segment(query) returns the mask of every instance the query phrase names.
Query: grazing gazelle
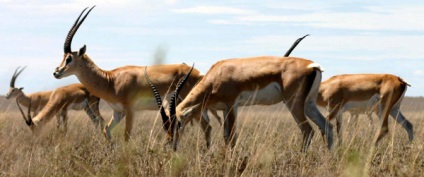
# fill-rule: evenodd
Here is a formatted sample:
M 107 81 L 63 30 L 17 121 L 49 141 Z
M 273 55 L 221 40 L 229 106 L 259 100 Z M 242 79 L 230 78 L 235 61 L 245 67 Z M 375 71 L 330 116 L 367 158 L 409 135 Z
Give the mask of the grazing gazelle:
M 321 85 L 317 100 L 318 105 L 329 108 L 329 120 L 336 118 L 337 124 L 337 130 L 340 144 L 342 139 L 341 132 L 342 121 L 341 116 L 344 110 L 348 110 L 354 107 L 363 107 L 369 105 L 369 110 L 374 112 L 373 105 L 377 104 L 379 119 L 382 121 L 380 131 L 375 143 L 377 144 L 388 132 L 388 116 L 391 115 L 407 132 L 411 142 L 413 139 L 413 126 L 403 115 L 400 111 L 400 105 L 409 84 L 399 77 L 389 74 L 346 74 L 334 76 L 321 83 Z
M 317 64 L 309 60 L 291 57 L 281 57 L 264 56 L 260 57 L 246 58 L 222 60 L 214 64 L 204 77 L 190 92 L 186 98 L 175 108 L 175 103 L 170 105 L 170 117 L 176 117 L 183 125 L 182 127 L 193 118 L 201 116 L 202 109 L 209 108 L 217 110 L 223 110 L 225 115 L 224 128 L 224 137 L 227 145 L 235 146 L 237 136 L 235 132 L 237 113 L 237 108 L 243 103 L 251 102 L 251 104 L 274 104 L 283 101 L 290 111 L 302 132 L 303 136 L 302 150 L 306 151 L 310 143 L 314 133 L 312 128 L 307 119 L 308 116 L 319 128 L 323 135 L 327 136 L 328 148 L 331 148 L 333 142 L 332 131 L 332 126 L 321 114 L 316 106 L 316 99 L 321 79 L 321 67 Z M 174 151 L 177 147 L 179 138 L 179 131 L 183 131 L 183 129 L 175 132 Z M 180 87 L 174 92 L 176 98 L 179 93 Z M 170 103 L 175 102 L 173 98 Z
M 17 78 L 20 74 L 25 68 L 25 67 L 20 70 L 18 66 L 13 75 L 10 83 L 10 87 L 9 91 L 6 95 L 6 99 L 16 99 L 18 106 L 22 105 L 28 108 L 31 103 L 31 110 L 33 111 L 33 115 L 37 115 L 47 105 L 53 92 L 56 95 L 63 94 L 67 94 L 71 91 L 71 96 L 66 96 L 63 101 L 72 100 L 78 100 L 81 95 L 77 93 L 81 88 L 70 85 L 72 86 L 67 86 L 55 89 L 54 91 L 37 92 L 29 94 L 25 94 L 22 87 L 17 89 L 15 86 L 15 82 Z M 97 97 L 93 97 L 89 96 L 83 104 L 79 105 L 63 106 L 58 106 L 62 108 L 60 110 L 53 113 L 50 117 L 56 115 L 57 119 L 57 127 L 60 128 L 63 124 L 65 132 L 67 128 L 67 110 L 80 110 L 84 109 L 87 114 L 96 126 L 97 128 L 99 125 L 103 126 L 103 119 L 100 114 L 98 106 L 99 104 L 99 100 Z M 51 104 L 55 104 L 59 101 L 54 101 L 56 102 L 51 102 Z M 53 96 L 57 99 L 58 96 Z
M 86 48 L 85 44 L 79 51 L 71 51 L 71 45 L 73 37 L 87 16 L 94 7 L 94 5 L 84 16 L 80 21 L 80 18 L 87 8 L 83 10 L 71 28 L 66 38 L 64 46 L 64 55 L 63 60 L 60 65 L 56 69 L 54 73 L 55 78 L 60 79 L 68 76 L 75 75 L 82 84 L 93 94 L 101 98 L 107 102 L 113 110 L 113 114 L 112 118 L 104 130 L 105 138 L 111 139 L 110 132 L 121 120 L 125 116 L 126 120 L 125 131 L 125 141 L 129 140 L 133 122 L 134 112 L 141 110 L 158 110 L 155 99 L 150 90 L 150 87 L 143 75 L 146 66 L 124 66 L 108 71 L 99 68 L 90 58 L 86 53 Z M 184 64 L 174 64 L 172 65 L 159 65 L 149 67 L 152 82 L 154 82 L 161 93 L 166 93 L 170 89 L 175 89 L 177 83 L 191 68 Z M 181 95 L 184 98 L 195 84 L 203 77 L 198 70 L 194 70 L 192 75 L 188 78 L 187 85 Z M 210 133 L 211 129 L 208 121 L 201 121 L 201 125 L 206 137 L 208 146 L 210 143 Z M 172 140 L 173 135 L 169 128 L 171 123 L 168 119 L 163 119 L 164 128 L 167 132 L 168 143 Z M 168 98 L 171 94 L 161 95 Z M 207 116 L 205 111 L 203 116 Z M 205 120 L 210 119 L 205 117 Z
M 23 91 L 23 87 L 17 88 L 19 87 L 15 87 L 15 82 L 17 78 L 26 67 L 23 67 L 20 71 L 19 68 L 21 67 L 17 67 L 11 79 L 10 83 L 10 87 L 8 92 L 5 97 L 7 99 L 16 99 L 19 103 L 20 104 L 28 108 L 29 106 L 30 101 L 32 105 L 32 110 L 34 115 L 37 115 L 38 113 L 46 104 L 47 103 L 52 91 L 37 92 L 29 94 L 25 94 Z
M 33 119 L 30 114 L 31 107 L 32 103 L 30 99 L 28 106 L 28 114 L 27 118 L 23 113 L 22 115 L 25 120 L 27 124 L 31 129 L 33 133 L 37 135 L 41 131 L 43 127 L 46 123 L 50 121 L 53 116 L 59 114 L 62 118 L 64 122 L 66 131 L 67 125 L 67 110 L 79 110 L 84 109 L 95 124 L 97 128 L 99 124 L 103 127 L 103 123 L 104 121 L 100 114 L 99 109 L 99 103 L 100 99 L 92 94 L 81 84 L 73 84 L 58 88 L 52 91 L 47 103 L 42 109 Z M 16 101 L 22 114 L 22 110 L 17 99 Z

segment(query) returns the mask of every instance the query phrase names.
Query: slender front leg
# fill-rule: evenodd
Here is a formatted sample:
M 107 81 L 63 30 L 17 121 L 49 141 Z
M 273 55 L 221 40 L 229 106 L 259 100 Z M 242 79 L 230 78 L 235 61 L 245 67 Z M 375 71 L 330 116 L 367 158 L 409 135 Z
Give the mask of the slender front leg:
M 104 128 L 103 132 L 105 136 L 108 140 L 111 140 L 111 136 L 110 132 L 121 120 L 125 115 L 125 113 L 124 112 L 120 112 L 114 111 L 113 115 L 107 126 Z
M 208 109 L 212 115 L 216 118 L 220 125 L 221 126 L 222 126 L 222 122 L 220 117 L 217 112 L 217 110 L 212 109 Z M 206 114 L 207 116 L 207 111 Z
M 66 134 L 67 130 L 68 120 L 67 114 L 67 110 L 60 111 L 62 112 L 62 117 L 64 126 L 64 130 L 63 130 Z
M 56 114 L 57 122 L 57 129 L 64 132 L 67 132 L 67 111 L 63 110 L 61 110 Z M 63 124 L 63 128 L 62 130 L 62 126 Z
M 132 130 L 133 124 L 133 117 L 134 113 L 133 110 L 129 109 L 127 109 L 125 115 L 126 113 L 126 121 L 125 132 L 125 136 L 124 134 L 125 141 L 128 141 L 130 139 L 130 135 Z
M 62 123 L 63 125 L 63 120 L 61 115 L 61 111 L 60 111 L 56 114 L 57 122 L 57 129 L 60 130 Z
M 337 111 L 336 116 L 337 133 L 338 139 L 338 145 L 341 145 L 342 143 L 342 124 L 343 122 L 342 117 L 341 113 L 342 115 L 342 111 Z
M 99 108 L 99 102 L 97 101 L 93 102 L 93 101 L 90 102 L 86 100 L 87 104 L 87 105 L 84 109 L 86 113 L 90 118 L 91 120 L 94 124 L 96 128 L 100 126 L 102 129 L 104 126 L 104 120 L 100 113 Z
M 206 109 L 202 111 L 202 119 L 200 119 L 200 122 L 199 122 L 203 131 L 205 134 L 206 145 L 209 150 L 211 143 L 211 134 L 212 128 L 209 123 L 210 121 L 209 117 L 207 113 L 208 109 Z M 220 119 L 218 116 L 218 120 L 220 121 Z M 216 110 L 215 113 L 216 115 Z
M 237 108 L 235 105 L 232 109 L 230 104 L 230 106 L 227 105 L 227 110 L 225 110 L 226 116 L 225 115 L 224 126 L 224 137 L 227 147 L 231 147 L 232 149 L 235 145 L 237 140 L 236 126 L 237 112 Z

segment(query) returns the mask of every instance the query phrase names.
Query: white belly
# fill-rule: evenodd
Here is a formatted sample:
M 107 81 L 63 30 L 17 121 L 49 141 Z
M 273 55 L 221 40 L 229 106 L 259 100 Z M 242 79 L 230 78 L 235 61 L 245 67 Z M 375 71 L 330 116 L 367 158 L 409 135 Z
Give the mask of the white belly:
M 134 111 L 151 110 L 158 110 L 158 106 L 156 101 L 157 100 L 152 97 L 148 98 L 140 98 L 136 100 L 132 106 Z M 115 111 L 119 112 L 123 112 L 124 111 L 124 107 L 122 103 L 109 103 L 108 101 L 108 105 Z M 163 103 L 161 104 L 166 108 L 167 108 L 169 104 L 168 104 L 172 94 L 168 94 L 165 99 L 164 97 L 161 98 Z
M 349 111 L 349 112 L 360 113 L 365 113 L 373 111 L 373 108 L 378 104 L 379 98 L 379 94 L 374 94 L 369 100 L 357 101 L 352 101 L 345 103 L 345 104 L 342 109 L 342 112 Z
M 257 90 L 249 91 L 245 91 L 240 93 L 236 100 L 236 103 L 241 106 L 246 105 L 272 105 L 281 102 L 283 99 L 282 90 L 279 84 L 275 82 L 273 82 L 261 89 Z

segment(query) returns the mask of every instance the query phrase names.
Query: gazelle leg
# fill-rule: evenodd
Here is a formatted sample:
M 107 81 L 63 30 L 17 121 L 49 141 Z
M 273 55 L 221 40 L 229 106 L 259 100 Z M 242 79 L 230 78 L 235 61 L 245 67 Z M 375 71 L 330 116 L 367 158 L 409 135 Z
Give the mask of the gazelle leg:
M 227 108 L 225 111 L 224 130 L 224 137 L 227 147 L 231 147 L 232 149 L 235 145 L 237 140 L 236 126 L 237 112 L 237 108 L 235 107 L 231 108 L 231 106 L 227 106 Z
M 211 144 L 211 134 L 212 128 L 209 123 L 209 118 L 207 114 L 207 110 L 206 108 L 203 112 L 202 110 L 202 119 L 200 119 L 200 122 L 199 122 L 203 131 L 205 134 L 206 145 L 208 149 L 209 149 L 209 148 Z M 219 118 L 218 116 L 218 120 L 220 120 Z
M 413 127 L 412 123 L 407 120 L 404 116 L 399 109 L 399 107 L 395 107 L 391 110 L 390 114 L 398 123 L 402 125 L 403 128 L 407 131 L 410 142 L 411 141 L 414 139 L 413 131 Z
M 211 113 L 217 120 L 222 127 L 222 123 L 221 119 L 216 110 L 210 109 L 209 110 Z
M 98 101 L 94 102 L 88 102 L 87 100 L 87 105 L 84 109 L 86 113 L 90 118 L 91 120 L 94 124 L 96 128 L 100 126 L 102 129 L 104 125 L 104 120 L 100 113 L 98 106 L 99 106 L 99 102 Z
M 63 120 L 61 115 L 61 111 L 60 111 L 56 114 L 57 122 L 57 129 L 60 130 L 62 123 L 63 125 Z
M 333 129 L 332 125 L 319 111 L 317 107 L 315 102 L 310 101 L 306 101 L 305 109 L 305 113 L 307 117 L 315 123 L 319 128 L 321 132 L 321 134 L 326 136 L 327 138 L 327 146 L 330 150 L 333 144 Z
M 63 130 L 66 134 L 68 127 L 68 123 L 67 110 L 62 110 L 64 111 L 61 111 L 63 122 L 64 126 L 63 124 L 64 127 L 64 130 Z
M 341 131 L 342 127 L 341 112 L 342 112 L 340 108 L 343 107 L 339 104 L 338 104 L 336 105 L 335 105 L 328 107 L 329 111 L 328 120 L 331 121 L 335 118 L 336 118 L 336 127 L 337 131 L 338 143 L 339 145 L 342 144 L 342 133 Z
M 125 114 L 126 114 L 126 121 L 125 132 L 125 136 L 124 134 L 125 141 L 128 141 L 130 139 L 130 135 L 132 130 L 133 124 L 133 118 L 134 112 L 132 110 L 128 109 L 127 110 Z
M 107 126 L 104 128 L 103 132 L 105 136 L 108 140 L 111 140 L 111 137 L 110 132 L 121 120 L 124 116 L 125 114 L 124 112 L 120 112 L 114 111 L 113 115 Z
M 381 103 L 379 110 L 379 115 L 381 122 L 382 120 L 381 125 L 378 137 L 375 143 L 376 145 L 380 142 L 382 138 L 386 136 L 389 130 L 388 127 L 388 121 L 389 109 L 391 109 L 387 106 L 391 106 L 383 100 Z

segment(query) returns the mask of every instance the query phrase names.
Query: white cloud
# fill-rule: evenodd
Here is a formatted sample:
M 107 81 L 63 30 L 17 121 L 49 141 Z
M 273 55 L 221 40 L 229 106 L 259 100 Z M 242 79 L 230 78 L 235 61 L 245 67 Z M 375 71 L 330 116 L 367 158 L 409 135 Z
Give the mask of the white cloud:
M 236 16 L 225 17 L 225 19 L 214 19 L 209 22 L 213 24 L 222 24 L 226 25 L 231 24 L 248 24 L 271 23 L 297 23 L 298 25 L 307 26 L 318 28 L 330 28 L 356 30 L 417 30 L 421 31 L 424 27 L 424 23 L 422 23 L 420 19 L 424 19 L 424 14 L 422 10 L 424 6 L 420 5 L 413 6 L 409 5 L 403 6 L 383 7 L 372 6 L 363 8 L 367 11 L 348 12 L 321 10 L 311 10 L 300 13 L 289 14 L 285 15 L 268 13 L 263 12 L 259 13 L 245 10 L 240 13 L 233 13 Z M 200 8 L 190 8 L 186 11 L 193 13 L 202 13 Z M 219 13 L 218 10 L 213 11 L 211 7 L 209 11 L 205 10 L 202 12 L 205 13 Z M 203 9 L 207 9 L 209 8 L 203 7 Z M 304 7 L 308 9 L 311 7 Z M 224 11 L 220 13 L 225 13 Z
M 159 0 L 155 1 L 143 0 L 118 0 L 120 1 L 112 0 L 93 0 L 89 1 L 83 0 L 75 0 L 63 2 L 61 1 L 31 1 L 15 0 L 11 1 L 7 0 L 2 0 L 2 7 L 7 10 L 13 9 L 14 10 L 18 10 L 24 12 L 28 10 L 32 10 L 37 9 L 36 12 L 31 13 L 44 14 L 63 14 L 63 12 L 71 13 L 80 12 L 83 8 L 88 7 L 95 5 L 97 6 L 97 11 L 101 13 L 108 13 L 112 10 L 116 12 L 125 12 L 150 13 L 167 7 L 173 5 L 177 4 L 177 0 Z
M 197 6 L 195 7 L 178 9 L 172 10 L 177 13 L 197 14 L 231 14 L 236 15 L 249 14 L 256 13 L 253 11 L 245 9 L 237 8 L 222 6 Z
M 418 69 L 413 72 L 414 76 L 418 77 L 422 77 L 423 79 L 424 75 L 424 70 L 420 69 Z

